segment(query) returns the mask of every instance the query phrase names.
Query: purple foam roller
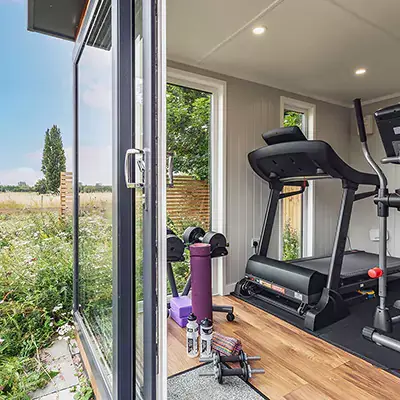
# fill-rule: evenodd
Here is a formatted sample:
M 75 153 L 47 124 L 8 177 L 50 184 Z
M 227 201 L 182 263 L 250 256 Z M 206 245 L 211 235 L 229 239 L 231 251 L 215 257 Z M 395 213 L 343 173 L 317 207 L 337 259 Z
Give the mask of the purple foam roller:
M 192 312 L 197 316 L 197 320 L 201 321 L 206 318 L 212 320 L 212 281 L 211 258 L 211 247 L 209 244 L 197 243 L 189 246 L 190 254 L 191 280 L 192 288 Z

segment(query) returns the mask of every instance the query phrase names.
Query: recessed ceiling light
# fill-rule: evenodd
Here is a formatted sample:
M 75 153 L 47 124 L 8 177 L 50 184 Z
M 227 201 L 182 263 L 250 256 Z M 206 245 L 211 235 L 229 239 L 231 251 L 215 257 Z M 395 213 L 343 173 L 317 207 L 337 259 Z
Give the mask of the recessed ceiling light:
M 356 70 L 355 69 L 355 74 L 358 75 L 364 75 L 366 73 L 366 69 L 364 68 L 360 68 Z
M 253 30 L 253 34 L 257 35 L 261 35 L 261 34 L 265 33 L 266 29 L 266 27 L 262 26 L 258 26 L 260 27 L 255 27 Z

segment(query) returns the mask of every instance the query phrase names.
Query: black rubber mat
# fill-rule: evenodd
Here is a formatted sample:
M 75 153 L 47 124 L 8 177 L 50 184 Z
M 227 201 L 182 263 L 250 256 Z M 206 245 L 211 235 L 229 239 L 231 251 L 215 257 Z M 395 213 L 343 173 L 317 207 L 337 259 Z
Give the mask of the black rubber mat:
M 364 326 L 371 326 L 375 308 L 378 302 L 378 298 L 374 298 L 353 306 L 350 310 L 350 315 L 344 319 L 316 332 L 307 332 L 368 361 L 375 365 L 392 373 L 400 377 L 400 353 L 379 346 L 363 338 L 361 332 Z M 276 307 L 268 305 L 260 300 L 253 298 L 242 299 L 304 330 L 303 325 L 303 320 L 292 315 Z M 391 283 L 388 295 L 388 304 L 393 304 L 395 300 L 400 299 L 400 280 Z M 394 331 L 390 336 L 400 340 L 400 324 L 394 327 Z M 399 315 L 400 311 L 395 309 L 391 308 L 391 316 Z

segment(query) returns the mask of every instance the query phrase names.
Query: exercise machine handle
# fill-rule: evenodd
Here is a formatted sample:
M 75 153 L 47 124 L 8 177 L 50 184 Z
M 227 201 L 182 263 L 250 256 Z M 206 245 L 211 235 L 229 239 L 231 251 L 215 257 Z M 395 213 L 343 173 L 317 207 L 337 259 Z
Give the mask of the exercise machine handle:
M 365 158 L 368 163 L 376 173 L 379 179 L 379 189 L 383 191 L 387 189 L 387 179 L 385 175 L 380 167 L 372 157 L 368 147 L 362 108 L 361 101 L 358 97 L 353 102 L 357 121 L 362 150 Z
M 367 137 L 365 128 L 364 119 L 361 103 L 361 99 L 357 98 L 353 101 L 355 111 L 358 128 L 360 140 L 363 144 L 367 142 Z

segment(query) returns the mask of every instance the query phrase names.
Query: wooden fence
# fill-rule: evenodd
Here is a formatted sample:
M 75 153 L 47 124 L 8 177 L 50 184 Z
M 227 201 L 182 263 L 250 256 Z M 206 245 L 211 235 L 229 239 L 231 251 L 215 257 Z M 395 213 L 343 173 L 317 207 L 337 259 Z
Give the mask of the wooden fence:
M 60 216 L 64 216 L 72 213 L 73 201 L 73 172 L 61 172 L 60 181 Z
M 167 189 L 167 214 L 174 224 L 179 225 L 191 223 L 201 223 L 205 229 L 209 229 L 210 225 L 210 191 L 208 182 L 197 180 L 189 176 L 183 175 L 174 177 L 174 186 Z M 73 177 L 72 172 L 61 172 L 60 197 L 60 216 L 72 213 L 73 197 L 72 183 Z
M 289 197 L 282 200 L 282 220 L 283 228 L 285 228 L 285 224 L 289 222 L 291 227 L 295 229 L 301 238 L 302 226 L 302 195 L 297 195 L 295 196 Z M 285 186 L 282 192 L 291 192 L 299 189 L 295 187 L 291 187 Z
M 189 176 L 174 176 L 174 186 L 167 189 L 167 215 L 174 223 L 178 225 L 195 222 L 201 222 L 206 230 L 210 228 L 210 191 L 208 182 L 197 180 Z

